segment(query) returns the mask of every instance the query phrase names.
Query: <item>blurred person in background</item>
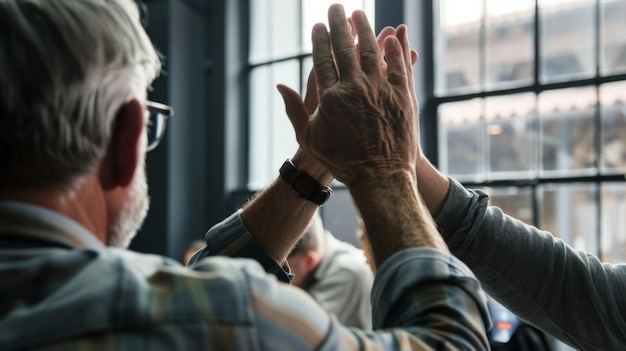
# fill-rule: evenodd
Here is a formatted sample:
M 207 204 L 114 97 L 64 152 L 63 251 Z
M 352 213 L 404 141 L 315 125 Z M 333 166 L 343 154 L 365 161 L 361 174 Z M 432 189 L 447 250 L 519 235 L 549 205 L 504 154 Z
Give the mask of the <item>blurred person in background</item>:
M 370 295 L 374 276 L 367 263 L 363 252 L 349 243 L 338 240 L 324 227 L 323 220 L 317 211 L 301 238 L 288 256 L 289 267 L 294 275 L 292 284 L 305 290 L 328 311 L 334 314 L 344 325 L 368 330 L 372 328 Z

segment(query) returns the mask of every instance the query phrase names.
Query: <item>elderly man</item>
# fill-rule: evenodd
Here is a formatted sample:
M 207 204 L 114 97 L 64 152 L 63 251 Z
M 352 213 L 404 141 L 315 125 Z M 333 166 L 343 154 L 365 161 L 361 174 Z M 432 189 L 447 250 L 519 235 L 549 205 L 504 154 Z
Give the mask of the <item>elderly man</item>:
M 416 136 L 412 127 L 417 113 L 408 81 L 411 73 L 411 55 L 403 26 L 381 42 L 388 66 L 381 67 L 379 46 L 363 13 L 355 12 L 351 18 L 360 42 L 355 46 L 342 6 L 329 7 L 330 34 L 322 24 L 313 29 L 315 73 L 319 88 L 319 109 L 309 117 L 299 96 L 287 87 L 279 86 L 302 148 L 281 170 L 281 176 L 240 211 L 213 227 L 206 236 L 207 246 L 194 256 L 191 270 L 171 259 L 124 250 L 145 216 L 148 205 L 143 164 L 146 152 L 158 143 L 159 124 L 169 108 L 146 102 L 146 89 L 159 71 L 159 59 L 140 23 L 136 4 L 130 0 L 1 0 L 0 5 L 0 139 L 0 271 L 0 349 L 83 350 L 232 350 L 487 349 L 485 331 L 489 324 L 484 297 L 476 279 L 462 263 L 450 255 L 418 193 L 415 174 Z M 334 176 L 348 186 L 365 221 L 378 267 L 378 279 L 373 288 L 374 333 L 345 328 L 301 290 L 279 281 L 290 279 L 284 260 L 320 203 L 328 196 L 327 186 Z M 156 127 L 157 134 L 146 132 L 146 126 Z M 215 255 L 256 258 L 207 257 Z

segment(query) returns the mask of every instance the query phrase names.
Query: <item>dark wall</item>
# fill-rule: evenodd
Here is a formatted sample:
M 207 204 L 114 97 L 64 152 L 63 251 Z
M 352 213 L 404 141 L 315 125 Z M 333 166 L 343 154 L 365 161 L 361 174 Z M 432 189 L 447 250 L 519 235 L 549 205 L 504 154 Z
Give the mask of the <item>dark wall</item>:
M 187 245 L 193 239 L 202 238 L 207 229 L 230 213 L 232 209 L 228 188 L 237 186 L 238 163 L 233 164 L 227 157 L 238 158 L 238 146 L 241 139 L 238 130 L 240 114 L 237 110 L 239 95 L 237 81 L 230 85 L 227 80 L 240 75 L 239 58 L 228 59 L 228 55 L 238 55 L 239 41 L 227 40 L 226 23 L 239 13 L 228 9 L 238 1 L 228 1 L 155 0 L 145 1 L 149 13 L 147 31 L 156 47 L 165 56 L 163 73 L 154 83 L 148 98 L 174 106 L 174 116 L 170 120 L 165 137 L 157 149 L 149 153 L 147 159 L 147 172 L 151 202 L 151 208 L 143 228 L 132 243 L 131 249 L 143 252 L 156 253 L 179 259 Z
M 169 166 L 168 149 L 170 138 L 168 131 L 158 147 L 146 155 L 146 169 L 148 180 L 151 203 L 149 212 L 143 227 L 131 243 L 131 249 L 143 252 L 167 254 L 167 232 L 168 198 L 167 184 L 169 179 L 168 170 Z M 169 11 L 169 5 L 167 1 L 154 1 L 149 2 L 147 31 L 157 49 L 167 57 L 169 54 L 169 19 L 167 15 Z M 148 95 L 149 99 L 171 105 L 168 89 L 169 80 L 167 74 L 169 62 L 165 61 L 162 74 L 152 85 L 152 89 Z M 168 126 L 170 130 L 175 121 L 171 120 Z

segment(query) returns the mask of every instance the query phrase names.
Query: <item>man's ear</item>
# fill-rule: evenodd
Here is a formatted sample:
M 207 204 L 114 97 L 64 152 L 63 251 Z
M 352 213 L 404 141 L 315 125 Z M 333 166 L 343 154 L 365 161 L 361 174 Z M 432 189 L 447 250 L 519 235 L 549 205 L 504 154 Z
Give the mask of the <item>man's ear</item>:
M 136 98 L 121 106 L 116 115 L 115 122 L 106 156 L 103 161 L 101 171 L 101 180 L 104 188 L 107 189 L 115 187 L 125 187 L 131 184 L 138 166 L 140 158 L 140 153 L 145 151 L 142 145 L 143 130 L 145 117 L 143 106 Z

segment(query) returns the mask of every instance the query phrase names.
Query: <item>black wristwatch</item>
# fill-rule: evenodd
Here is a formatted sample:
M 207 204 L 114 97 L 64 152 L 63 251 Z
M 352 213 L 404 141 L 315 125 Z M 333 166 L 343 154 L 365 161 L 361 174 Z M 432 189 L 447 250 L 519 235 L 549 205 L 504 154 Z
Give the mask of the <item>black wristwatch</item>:
M 280 168 L 279 172 L 282 178 L 296 191 L 299 196 L 320 206 L 322 206 L 329 198 L 332 192 L 330 187 L 322 185 L 309 175 L 295 166 L 290 159 L 287 159 Z

